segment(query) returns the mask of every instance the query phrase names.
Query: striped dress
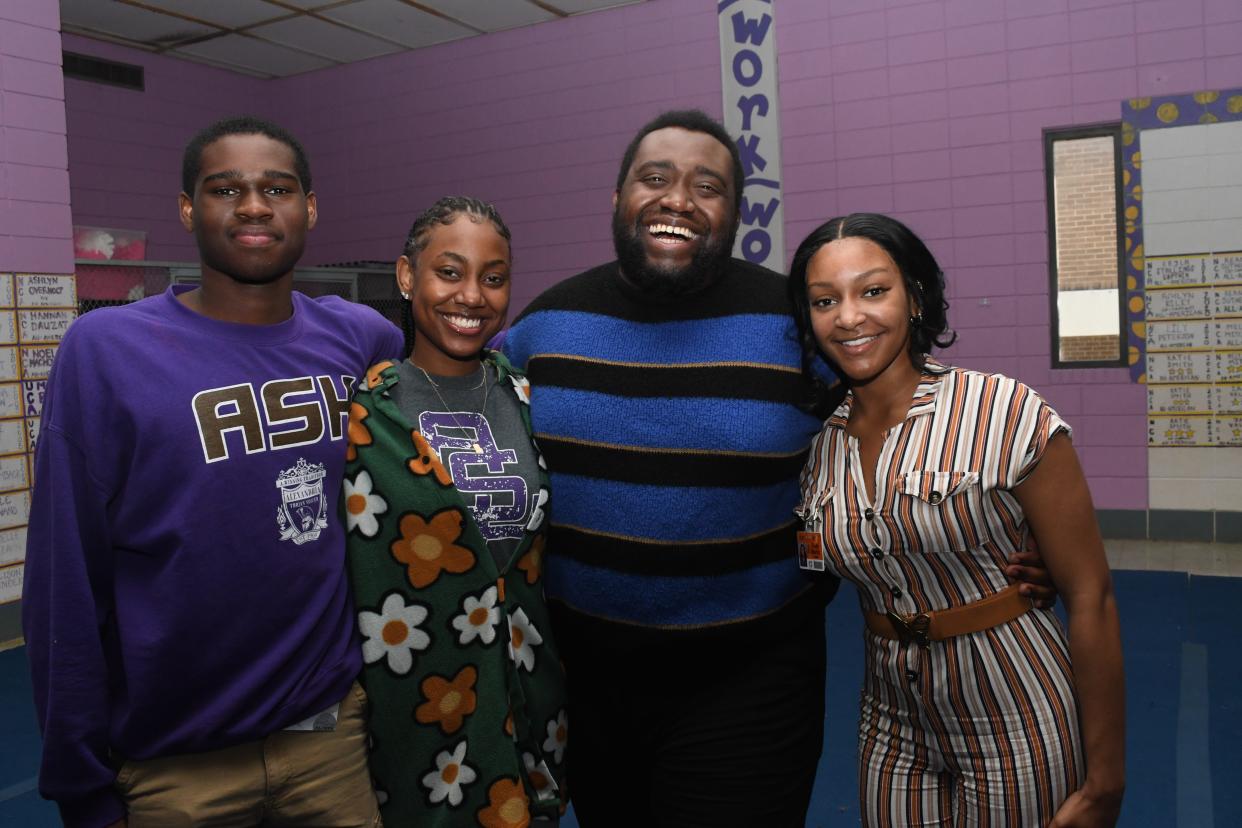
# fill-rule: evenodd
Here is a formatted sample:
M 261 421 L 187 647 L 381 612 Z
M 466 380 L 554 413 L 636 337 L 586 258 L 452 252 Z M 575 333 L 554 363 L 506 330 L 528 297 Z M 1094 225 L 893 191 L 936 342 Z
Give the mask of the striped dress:
M 1004 570 L 1008 556 L 1022 547 L 1027 524 L 1012 490 L 1036 467 L 1052 435 L 1070 429 L 1035 392 L 1013 379 L 928 363 L 905 420 L 887 432 L 877 465 L 874 504 L 865 492 L 857 439 L 846 434 L 851 396 L 832 414 L 814 443 L 802 479 L 803 507 L 820 517 L 827 571 L 856 583 L 863 610 L 904 614 L 964 605 L 1001 591 L 1009 582 Z M 921 646 L 885 639 L 866 631 L 866 668 L 861 700 L 859 757 L 863 821 L 868 826 L 956 825 L 1043 826 L 1084 777 L 1076 699 L 1065 631 L 1051 610 L 1032 610 L 1005 625 Z

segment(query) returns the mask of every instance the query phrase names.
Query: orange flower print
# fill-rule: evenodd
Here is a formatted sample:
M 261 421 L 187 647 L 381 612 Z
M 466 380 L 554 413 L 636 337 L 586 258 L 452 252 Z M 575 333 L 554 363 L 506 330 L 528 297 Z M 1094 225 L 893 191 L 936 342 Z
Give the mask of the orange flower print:
M 434 474 L 438 482 L 443 486 L 449 486 L 453 484 L 451 474 L 443 465 L 422 434 L 415 429 L 411 433 L 414 446 L 418 455 L 408 461 L 408 467 L 411 472 L 418 475 Z
M 488 792 L 489 805 L 477 813 L 478 822 L 485 828 L 525 828 L 531 823 L 527 797 L 519 780 L 511 778 L 501 778 L 491 785 Z
M 533 585 L 541 576 L 543 565 L 545 537 L 541 535 L 533 541 L 526 554 L 522 556 L 516 564 L 517 568 L 525 573 L 527 583 Z
M 422 693 L 427 700 L 415 709 L 415 719 L 422 724 L 438 724 L 444 734 L 451 734 L 460 729 L 465 718 L 476 710 L 477 696 L 473 688 L 477 679 L 477 670 L 473 665 L 467 665 L 450 681 L 438 675 L 429 675 L 421 684 Z
M 369 390 L 375 388 L 382 380 L 381 373 L 395 363 L 389 360 L 377 364 L 368 369 L 366 375 L 366 386 Z
M 351 402 L 348 429 L 348 444 L 346 456 L 347 461 L 351 462 L 357 459 L 357 447 L 371 445 L 372 437 L 368 427 L 363 422 L 369 415 L 366 409 L 357 402 Z
M 428 521 L 416 513 L 406 513 L 401 517 L 399 525 L 401 537 L 391 545 L 390 550 L 394 558 L 407 566 L 407 578 L 415 588 L 425 588 L 437 580 L 442 571 L 458 574 L 468 571 L 475 565 L 475 557 L 471 550 L 455 543 L 461 536 L 464 523 L 464 514 L 456 508 L 448 508 L 436 514 Z

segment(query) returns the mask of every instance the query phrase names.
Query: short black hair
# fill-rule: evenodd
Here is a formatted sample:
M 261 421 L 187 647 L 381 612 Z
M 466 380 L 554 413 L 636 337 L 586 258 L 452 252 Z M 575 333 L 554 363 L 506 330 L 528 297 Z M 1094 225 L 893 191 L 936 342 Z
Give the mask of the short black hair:
M 813 368 L 820 349 L 811 325 L 810 304 L 807 294 L 807 271 L 810 260 L 821 247 L 841 238 L 862 238 L 877 244 L 890 256 L 899 269 L 909 295 L 915 299 L 920 314 L 911 323 L 910 353 L 916 364 L 921 365 L 933 346 L 945 349 L 958 338 L 948 326 L 944 274 L 933 255 L 922 240 L 903 223 L 886 215 L 871 213 L 855 213 L 832 219 L 816 228 L 800 243 L 793 257 L 787 288 L 795 319 L 802 356 L 803 372 L 815 390 L 808 409 L 821 416 L 827 416 L 832 410 L 824 410 L 829 399 L 840 399 L 818 376 Z M 848 377 L 841 375 L 841 382 L 848 385 Z
M 616 190 L 620 191 L 632 164 L 640 143 L 651 132 L 667 128 L 678 128 L 710 135 L 727 148 L 731 156 L 733 180 L 733 198 L 735 215 L 739 214 L 744 184 L 744 172 L 738 147 L 723 125 L 699 109 L 666 111 L 644 125 L 633 138 L 627 147 L 622 160 L 616 183 Z
M 263 135 L 288 146 L 294 155 L 294 171 L 305 194 L 312 192 L 309 161 L 302 145 L 285 129 L 273 123 L 253 116 L 244 115 L 219 120 L 200 131 L 187 144 L 183 155 L 182 172 L 182 191 L 192 198 L 195 185 L 201 171 L 202 154 L 206 147 L 224 137 L 232 135 Z

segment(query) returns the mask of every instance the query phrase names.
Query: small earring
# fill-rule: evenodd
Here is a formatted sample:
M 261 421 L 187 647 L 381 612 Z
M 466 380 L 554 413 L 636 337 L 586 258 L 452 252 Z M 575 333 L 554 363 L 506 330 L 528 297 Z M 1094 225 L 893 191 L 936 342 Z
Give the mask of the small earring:
M 909 320 L 910 326 L 916 328 L 921 326 L 923 319 L 922 314 L 921 313 L 914 315 L 910 315 Z
M 407 300 L 406 301 L 410 300 L 410 294 L 404 291 L 401 291 L 400 294 L 403 300 Z

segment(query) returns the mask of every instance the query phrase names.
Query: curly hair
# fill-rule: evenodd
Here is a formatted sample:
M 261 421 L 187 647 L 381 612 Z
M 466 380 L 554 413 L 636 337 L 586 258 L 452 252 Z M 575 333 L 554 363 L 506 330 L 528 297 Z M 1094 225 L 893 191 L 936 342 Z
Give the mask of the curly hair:
M 245 115 L 219 120 L 205 128 L 192 137 L 184 151 L 182 165 L 182 191 L 188 196 L 193 196 L 196 183 L 201 170 L 202 154 L 206 147 L 220 139 L 232 135 L 263 135 L 289 147 L 294 156 L 294 172 L 298 178 L 304 193 L 309 194 L 312 190 L 312 181 L 308 157 L 302 145 L 285 129 L 271 122 L 251 116 Z
M 816 228 L 800 243 L 793 257 L 787 288 L 796 323 L 804 375 L 812 384 L 812 395 L 805 408 L 820 416 L 827 416 L 829 404 L 839 398 L 812 367 L 821 353 L 811 323 L 810 304 L 807 294 L 807 268 L 812 257 L 824 245 L 841 238 L 862 238 L 877 244 L 890 256 L 899 269 L 908 292 L 914 298 L 920 314 L 911 320 L 910 355 L 915 364 L 921 366 L 933 347 L 946 348 L 958 337 L 948 326 L 944 274 L 933 255 L 921 239 L 901 222 L 886 215 L 871 213 L 855 213 L 832 219 Z M 848 384 L 848 377 L 841 376 L 842 384 Z
M 450 225 L 462 214 L 475 223 L 490 222 L 494 228 L 507 244 L 511 244 L 511 234 L 496 208 L 491 204 L 475 198 L 459 196 L 447 196 L 441 198 L 416 218 L 404 243 L 402 253 L 413 267 L 418 255 L 429 245 L 431 231 L 435 225 Z M 405 353 L 412 353 L 415 337 L 412 307 L 409 301 L 402 301 L 401 325 L 405 340 Z
M 615 189 L 621 190 L 632 165 L 640 143 L 651 132 L 667 128 L 677 128 L 706 134 L 714 138 L 729 151 L 731 161 L 734 214 L 740 209 L 745 178 L 739 148 L 724 126 L 699 109 L 666 111 L 644 125 L 633 138 L 625 150 L 618 174 Z

